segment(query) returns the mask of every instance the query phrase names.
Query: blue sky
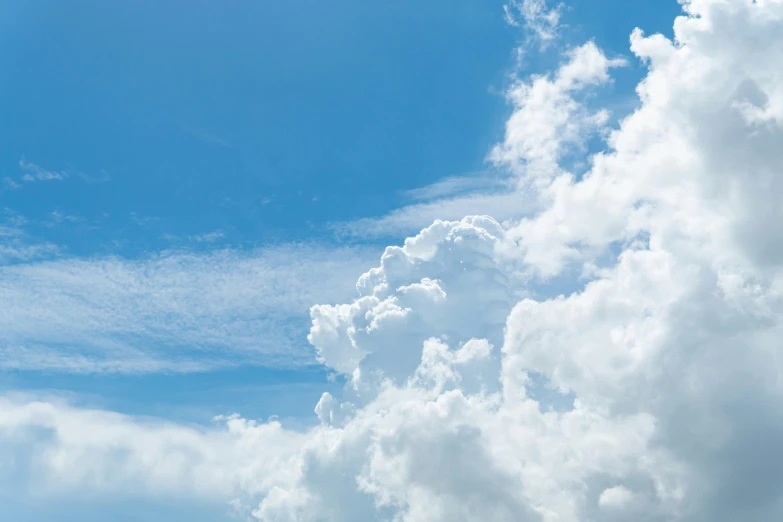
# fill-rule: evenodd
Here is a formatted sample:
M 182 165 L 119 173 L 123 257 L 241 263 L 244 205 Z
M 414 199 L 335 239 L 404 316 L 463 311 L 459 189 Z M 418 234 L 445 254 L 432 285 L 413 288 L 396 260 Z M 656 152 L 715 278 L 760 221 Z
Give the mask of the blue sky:
M 561 62 L 563 49 L 592 38 L 608 56 L 625 56 L 629 63 L 587 103 L 611 107 L 616 118 L 629 113 L 638 102 L 633 89 L 646 71 L 627 49 L 633 27 L 669 35 L 680 6 L 673 0 L 572 0 L 562 11 L 560 44 L 542 50 L 504 17 L 504 2 L 480 0 L 370 2 L 339 0 L 332 2 L 202 1 L 3 0 L 0 7 L 0 300 L 6 300 L 5 334 L 0 337 L 0 388 L 7 392 L 66 397 L 74 404 L 205 425 L 213 416 L 238 412 L 255 419 L 278 415 L 292 427 L 317 423 L 312 408 L 325 390 L 338 395 L 344 379 L 319 365 L 307 340 L 309 305 L 350 300 L 357 277 L 376 264 L 386 245 L 397 244 L 438 217 L 457 219 L 468 213 L 498 214 L 498 220 L 525 214 L 524 202 L 503 195 L 508 172 L 486 160 L 512 111 L 504 96 L 513 79 L 549 70 Z M 59 504 L 49 507 L 15 504 L 0 510 L 3 520 L 39 520 Z M 164 503 L 127 520 L 202 520 Z M 101 520 L 109 508 L 87 502 L 76 511 L 74 520 Z M 526 50 L 518 64 L 516 49 Z
M 487 152 L 501 136 L 509 110 L 502 96 L 513 62 L 513 49 L 524 35 L 504 22 L 502 3 L 461 0 L 455 3 L 405 1 L 372 6 L 363 2 L 232 2 L 138 2 L 119 4 L 93 1 L 61 2 L 2 2 L 2 91 L 3 175 L 19 181 L 21 161 L 70 176 L 65 182 L 43 183 L 3 193 L 4 206 L 28 219 L 31 234 L 63 245 L 75 256 L 115 253 L 129 257 L 180 246 L 189 237 L 223 233 L 216 244 L 243 245 L 331 237 L 328 224 L 384 214 L 406 203 L 405 191 L 485 169 Z M 616 9 L 620 1 L 573 2 L 563 16 L 576 42 L 589 35 L 608 51 L 627 54 L 629 32 L 643 19 L 647 32 L 669 31 L 675 2 L 635 2 L 633 8 Z M 620 96 L 630 96 L 637 76 L 632 68 L 616 80 Z M 55 227 L 46 227 L 53 211 L 69 217 Z M 543 70 L 542 58 L 529 53 L 530 70 Z

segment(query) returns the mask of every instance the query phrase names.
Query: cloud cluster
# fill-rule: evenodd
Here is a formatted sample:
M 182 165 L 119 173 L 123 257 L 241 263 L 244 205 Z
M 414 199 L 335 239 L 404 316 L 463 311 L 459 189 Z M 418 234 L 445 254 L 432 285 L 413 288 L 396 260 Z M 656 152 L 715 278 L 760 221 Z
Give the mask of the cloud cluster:
M 534 194 L 540 211 L 508 228 L 485 216 L 435 223 L 400 247 L 388 248 L 379 266 L 359 278 L 357 298 L 346 304 L 313 307 L 310 340 L 324 363 L 346 377 L 345 397 L 324 396 L 315 409 L 323 424 L 302 434 L 231 418 L 228 431 L 200 432 L 168 427 L 180 435 L 160 435 L 161 428 L 45 404 L 5 401 L 0 430 L 3 445 L 23 431 L 43 426 L 49 434 L 35 468 L 55 487 L 107 487 L 90 463 L 110 459 L 116 477 L 153 485 L 161 475 L 181 489 L 199 477 L 220 477 L 223 496 L 240 498 L 250 518 L 264 522 L 332 522 L 377 520 L 397 522 L 511 521 L 562 522 L 678 521 L 701 522 L 768 521 L 783 518 L 783 351 L 783 250 L 777 234 L 782 224 L 783 69 L 776 66 L 783 53 L 783 2 L 779 0 L 690 0 L 675 23 L 675 40 L 633 32 L 630 50 L 650 68 L 638 89 L 641 106 L 608 135 L 607 150 L 592 157 L 590 171 L 578 177 L 562 164 L 563 152 L 603 125 L 603 120 L 573 102 L 573 89 L 606 79 L 613 62 L 591 43 L 572 51 L 556 73 L 518 85 L 510 97 L 517 107 L 495 157 L 520 175 L 520 186 Z M 582 276 L 580 290 L 544 299 L 529 296 L 529 285 L 545 285 L 568 272 Z M 558 410 L 531 393 L 541 385 L 574 397 L 573 407 Z M 73 416 L 85 425 L 108 425 L 95 438 L 74 444 L 67 428 Z M 166 452 L 150 441 L 162 438 L 171 443 Z M 193 462 L 215 472 L 193 471 Z M 75 464 L 59 474 L 61 462 Z

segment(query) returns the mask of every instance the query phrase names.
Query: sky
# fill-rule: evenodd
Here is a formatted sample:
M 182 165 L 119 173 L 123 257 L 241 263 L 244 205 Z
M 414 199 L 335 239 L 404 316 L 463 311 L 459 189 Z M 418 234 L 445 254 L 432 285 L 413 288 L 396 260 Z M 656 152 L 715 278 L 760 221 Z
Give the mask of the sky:
M 569 0 L 336 2 L 4 0 L 0 2 L 0 444 L 0 520 L 256 522 L 621 522 L 765 522 L 783 517 L 783 407 L 783 250 L 780 246 L 783 118 L 783 2 L 779 0 Z

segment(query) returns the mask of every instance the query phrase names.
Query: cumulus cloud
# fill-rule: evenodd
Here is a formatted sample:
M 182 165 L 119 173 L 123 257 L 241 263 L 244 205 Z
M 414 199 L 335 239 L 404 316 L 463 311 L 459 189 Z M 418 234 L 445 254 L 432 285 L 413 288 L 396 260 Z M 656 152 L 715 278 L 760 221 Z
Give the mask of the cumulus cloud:
M 533 78 L 516 82 L 506 96 L 515 109 L 506 125 L 505 140 L 493 149 L 490 158 L 497 163 L 509 166 L 524 182 L 531 182 L 534 186 L 547 181 L 561 173 L 560 162 L 567 154 L 580 151 L 587 140 L 606 125 L 609 115 L 606 110 L 590 111 L 577 98 L 590 88 L 610 82 L 610 69 L 626 64 L 624 59 L 610 59 L 591 41 L 566 53 L 567 60 L 554 74 L 538 75 Z
M 578 177 L 567 170 L 562 150 L 580 143 L 569 130 L 572 121 L 580 129 L 601 127 L 603 121 L 585 108 L 547 94 L 606 81 L 613 62 L 591 43 L 577 49 L 558 72 L 521 84 L 506 139 L 496 150 L 496 159 L 512 167 L 537 200 L 538 212 L 507 227 L 486 216 L 436 222 L 400 247 L 388 248 L 379 266 L 358 279 L 358 298 L 344 304 L 313 307 L 310 340 L 324 363 L 346 377 L 344 397 L 323 396 L 315 411 L 323 424 L 306 432 L 281 431 L 275 424 L 238 424 L 252 427 L 253 442 L 213 443 L 227 431 L 204 431 L 192 437 L 210 451 L 235 456 L 238 448 L 258 448 L 250 463 L 223 468 L 197 453 L 182 460 L 208 463 L 232 490 L 220 492 L 253 506 L 246 514 L 261 522 L 381 521 L 406 522 L 464 521 L 611 522 L 617 521 L 762 522 L 783 518 L 783 397 L 782 374 L 783 254 L 777 232 L 783 222 L 780 104 L 783 93 L 783 2 L 776 0 L 691 0 L 674 24 L 675 41 L 635 31 L 630 50 L 650 68 L 638 89 L 641 106 L 609 134 L 607 150 L 592 157 L 590 171 Z M 74 463 L 72 483 L 56 473 L 58 460 L 30 464 L 60 485 L 93 484 L 77 469 L 103 457 L 106 443 L 115 448 L 120 478 L 140 465 L 119 458 L 159 429 L 111 416 L 105 442 L 87 440 L 74 449 L 63 436 L 47 439 L 44 453 Z M 6 407 L 0 430 L 2 440 L 37 426 L 58 426 L 83 413 L 63 406 L 19 404 Z M 529 294 L 530 285 L 545 285 L 573 268 L 584 277 L 577 291 L 540 299 Z M 536 124 L 535 82 L 544 85 L 540 104 L 562 131 L 530 134 L 524 123 Z M 572 408 L 557 410 L 534 398 L 533 389 L 543 386 L 574 397 Z M 132 478 L 144 483 L 173 466 L 149 458 L 150 468 Z M 200 473 L 186 469 L 183 484 Z
M 553 72 L 515 81 L 505 96 L 514 109 L 506 125 L 504 141 L 493 148 L 488 158 L 497 169 L 487 175 L 448 178 L 409 193 L 417 201 L 378 218 L 364 218 L 352 222 L 335 224 L 335 229 L 341 233 L 360 238 L 412 234 L 437 220 L 458 220 L 470 214 L 490 214 L 499 222 L 506 223 L 534 213 L 540 209 L 540 202 L 534 192 L 564 173 L 562 160 L 584 154 L 586 144 L 593 136 L 606 134 L 610 113 L 607 109 L 591 110 L 583 103 L 595 90 L 611 81 L 610 70 L 627 64 L 623 58 L 607 58 L 592 41 L 564 52 L 562 65 Z

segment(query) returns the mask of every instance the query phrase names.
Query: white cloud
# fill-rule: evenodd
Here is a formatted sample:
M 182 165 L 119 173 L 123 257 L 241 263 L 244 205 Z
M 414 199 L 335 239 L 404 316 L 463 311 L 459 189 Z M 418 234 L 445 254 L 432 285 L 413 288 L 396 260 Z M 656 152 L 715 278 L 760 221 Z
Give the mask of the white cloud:
M 783 386 L 780 341 L 783 336 L 783 255 L 778 236 L 783 220 L 782 128 L 776 112 L 783 94 L 783 69 L 776 66 L 783 51 L 783 1 L 692 0 L 675 24 L 675 42 L 634 32 L 631 50 L 649 64 L 649 73 L 638 89 L 642 105 L 611 134 L 607 151 L 592 158 L 591 171 L 576 179 L 562 163 L 562 147 L 580 143 L 567 132 L 532 136 L 524 128 L 525 118 L 513 118 L 499 157 L 533 183 L 541 211 L 508 228 L 487 217 L 436 223 L 401 247 L 387 249 L 380 266 L 359 279 L 359 296 L 346 304 L 315 306 L 310 339 L 326 364 L 347 375 L 344 398 L 324 395 L 316 409 L 323 424 L 304 433 L 282 431 L 273 424 L 254 426 L 252 442 L 218 442 L 226 431 L 200 433 L 196 452 L 155 450 L 162 440 L 182 440 L 114 416 L 106 424 L 121 428 L 81 432 L 101 434 L 75 443 L 63 436 L 43 444 L 44 454 L 61 456 L 32 464 L 45 478 L 77 488 L 102 488 L 94 468 L 112 462 L 116 475 L 152 485 L 166 479 L 198 493 L 193 481 L 212 473 L 187 466 L 220 461 L 203 456 L 225 454 L 232 463 L 240 449 L 250 447 L 260 454 L 235 468 L 205 467 L 236 489 L 215 488 L 220 495 L 248 504 L 260 499 L 252 515 L 262 522 L 424 521 L 649 522 L 764 522 L 783 518 Z M 71 417 L 91 427 L 81 410 L 20 404 L 1 416 L 2 438 Z M 572 55 L 583 57 L 546 78 L 547 89 L 603 81 L 609 62 L 588 45 Z M 577 292 L 547 299 L 523 298 L 527 285 L 563 275 L 570 263 L 592 279 Z M 532 389 L 544 383 L 575 396 L 573 409 L 553 412 L 532 398 Z M 584 128 L 586 109 L 566 103 L 566 129 L 571 117 Z M 561 115 L 562 104 L 545 95 L 541 109 Z M 74 481 L 66 482 L 52 463 L 66 462 Z M 101 453 L 106 447 L 138 458 L 123 460 Z M 536 106 L 527 89 L 519 110 Z M 145 441 L 139 453 L 133 453 L 136 441 Z
M 16 189 L 21 188 L 21 185 L 11 178 L 9 177 L 4 177 L 3 180 L 3 186 L 10 189 Z
M 623 486 L 615 486 L 604 490 L 599 497 L 598 503 L 602 508 L 615 509 L 626 507 L 630 503 L 633 501 L 633 492 L 632 492 Z
M 559 4 L 553 7 L 549 6 L 547 0 L 513 0 L 504 6 L 507 23 L 516 27 L 523 27 L 528 30 L 541 46 L 546 46 L 556 39 L 559 30 L 562 5 Z
M 61 402 L 32 400 L 24 396 L 0 397 L 0 455 L 5 457 L 2 468 L 13 465 L 16 477 L 26 477 L 26 489 L 40 496 L 69 490 L 77 493 L 84 488 L 109 494 L 122 494 L 130 491 L 152 495 L 196 493 L 203 497 L 224 500 L 241 491 L 251 494 L 269 487 L 263 480 L 282 479 L 288 471 L 287 460 L 296 458 L 296 452 L 301 446 L 301 436 L 284 430 L 276 422 L 257 424 L 235 417 L 219 419 L 222 429 L 189 427 L 149 419 L 133 418 L 100 411 L 75 408 Z M 14 451 L 32 444 L 40 450 L 32 454 Z
M 19 161 L 19 166 L 23 173 L 22 176 L 22 180 L 26 182 L 42 181 L 63 180 L 68 177 L 68 173 L 48 170 L 34 163 L 28 162 L 23 159 Z
M 535 187 L 561 174 L 560 161 L 569 153 L 580 152 L 588 138 L 604 128 L 609 118 L 606 110 L 590 111 L 576 97 L 588 88 L 610 82 L 609 69 L 626 64 L 623 59 L 607 59 L 594 43 L 590 42 L 568 52 L 566 62 L 558 68 L 555 74 L 534 76 L 528 81 L 517 81 L 506 95 L 515 108 L 507 123 L 504 141 L 493 149 L 490 158 L 497 163 L 508 166 L 527 183 Z
M 189 240 L 201 243 L 213 243 L 225 237 L 225 233 L 221 230 L 218 230 L 199 235 L 195 235 L 189 236 Z
M 490 214 L 501 223 L 533 213 L 539 207 L 534 191 L 548 184 L 552 178 L 566 175 L 559 165 L 565 156 L 583 152 L 585 143 L 597 133 L 605 132 L 610 113 L 605 110 L 590 111 L 580 100 L 590 94 L 592 89 L 610 81 L 609 70 L 625 65 L 624 59 L 607 59 L 594 43 L 590 42 L 565 53 L 564 62 L 553 74 L 537 75 L 515 82 L 506 96 L 515 109 L 506 126 L 505 140 L 490 152 L 489 159 L 498 166 L 511 172 L 514 177 L 491 175 L 448 178 L 409 193 L 413 198 L 423 200 L 403 207 L 379 218 L 366 218 L 334 225 L 337 232 L 360 238 L 408 235 L 420 230 L 436 220 L 458 220 L 467 215 Z
M 515 190 L 476 191 L 449 197 L 444 197 L 408 205 L 377 218 L 364 218 L 349 222 L 332 225 L 337 233 L 355 238 L 398 237 L 413 234 L 437 220 L 460 220 L 463 216 L 490 213 L 498 220 L 503 221 L 519 217 L 528 213 L 534 208 L 534 202 L 523 194 Z
M 8 225 L 0 225 L 0 266 L 14 262 L 27 261 L 33 259 L 51 256 L 58 252 L 57 246 L 47 242 L 33 241 L 14 221 L 25 218 L 18 216 L 13 216 Z
M 492 189 L 499 189 L 504 188 L 508 181 L 495 173 L 490 171 L 485 171 L 470 175 L 445 178 L 429 185 L 407 191 L 405 194 L 414 200 L 421 201 L 433 200 L 451 196 L 455 196 L 476 191 Z M 426 227 L 419 227 L 419 229 Z
M 313 324 L 309 338 L 326 365 L 346 374 L 360 372 L 363 379 L 372 379 L 375 372 L 382 369 L 385 376 L 402 379 L 411 374 L 421 360 L 421 344 L 432 335 L 444 336 L 453 342 L 468 341 L 473 338 L 488 338 L 492 342 L 500 343 L 504 321 L 513 304 L 513 290 L 506 274 L 492 262 L 494 250 L 505 234 L 501 226 L 491 218 L 475 217 L 458 222 L 437 222 L 406 242 L 404 247 L 388 247 L 381 259 L 381 266 L 366 273 L 356 285 L 360 296 L 350 305 L 319 305 L 312 308 Z M 474 305 L 467 310 L 463 304 L 470 300 Z
M 244 252 L 227 250 L 202 254 L 175 251 L 136 261 L 112 257 L 88 259 L 62 258 L 0 266 L 0 367 L 30 369 L 57 369 L 71 371 L 189 371 L 242 362 L 280 366 L 296 366 L 315 362 L 302 332 L 310 303 L 343 299 L 351 295 L 351 280 L 372 262 L 373 253 L 360 249 L 334 249 L 303 245 L 291 245 Z M 1 251 L 20 250 L 12 243 Z

